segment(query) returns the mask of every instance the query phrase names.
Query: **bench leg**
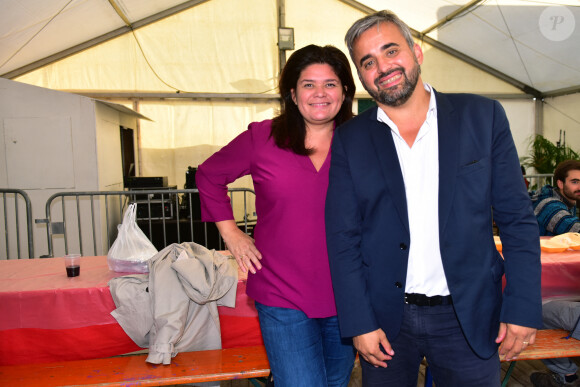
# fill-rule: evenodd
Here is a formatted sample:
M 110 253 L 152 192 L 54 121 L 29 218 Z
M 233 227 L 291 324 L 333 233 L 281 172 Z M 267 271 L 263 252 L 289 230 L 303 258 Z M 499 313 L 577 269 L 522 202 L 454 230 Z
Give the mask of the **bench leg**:
M 250 378 L 249 380 L 254 387 L 269 387 L 273 386 L 273 381 L 272 383 L 273 377 L 271 371 L 269 375 L 267 378 L 262 377 L 258 378 Z
M 515 367 L 516 363 L 516 361 L 511 361 L 509 366 L 507 370 L 501 385 L 501 387 L 506 387 L 512 372 Z
M 262 384 L 259 383 L 257 379 L 253 378 L 250 378 L 249 380 L 254 387 L 262 387 Z

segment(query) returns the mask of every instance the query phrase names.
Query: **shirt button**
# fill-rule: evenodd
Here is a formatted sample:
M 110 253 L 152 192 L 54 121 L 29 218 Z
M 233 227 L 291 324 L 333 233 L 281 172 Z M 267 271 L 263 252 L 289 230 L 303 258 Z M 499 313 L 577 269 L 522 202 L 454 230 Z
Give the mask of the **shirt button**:
M 400 249 L 403 250 L 407 250 L 407 245 L 405 243 L 401 243 L 400 245 Z
M 398 288 L 402 288 L 402 283 L 397 281 L 395 284 L 396 287 Z

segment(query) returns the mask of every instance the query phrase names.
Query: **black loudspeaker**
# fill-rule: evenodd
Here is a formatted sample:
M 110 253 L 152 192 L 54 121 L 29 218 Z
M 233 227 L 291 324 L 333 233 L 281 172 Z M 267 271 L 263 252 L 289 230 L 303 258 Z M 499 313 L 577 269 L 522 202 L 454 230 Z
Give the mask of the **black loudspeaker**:
M 184 215 L 186 218 L 190 218 L 194 220 L 201 220 L 201 216 L 200 199 L 198 193 L 188 193 L 183 195 L 182 203 L 184 210 Z M 184 189 L 197 189 L 195 178 L 197 170 L 197 168 L 189 166 L 185 176 L 186 180 Z
M 153 200 L 155 201 L 140 201 L 136 202 L 137 206 L 136 215 L 137 219 L 149 219 L 153 220 L 162 219 L 173 219 L 173 202 L 169 200 L 163 201 Z
M 186 176 L 185 189 L 193 189 L 197 188 L 195 178 L 197 170 L 197 168 L 196 168 L 189 166 L 187 171 L 186 172 Z
M 163 188 L 168 186 L 168 180 L 167 176 L 160 177 L 126 176 L 124 182 L 125 188 L 146 188 L 150 189 L 159 188 Z

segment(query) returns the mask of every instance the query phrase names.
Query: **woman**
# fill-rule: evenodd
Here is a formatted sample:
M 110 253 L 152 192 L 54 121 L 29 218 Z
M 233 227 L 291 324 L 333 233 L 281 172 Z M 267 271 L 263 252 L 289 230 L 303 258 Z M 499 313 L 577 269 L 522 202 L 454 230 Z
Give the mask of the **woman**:
M 215 222 L 228 248 L 244 272 L 248 271 L 247 294 L 255 300 L 264 341 L 276 387 L 315 386 L 347 386 L 355 356 L 350 342 L 342 341 L 339 333 L 325 241 L 324 207 L 330 163 L 330 149 L 334 128 L 352 117 L 352 104 L 355 88 L 347 57 L 335 47 L 310 45 L 294 52 L 287 61 L 280 77 L 281 113 L 272 120 L 252 123 L 247 130 L 199 166 L 196 177 L 202 205 L 202 220 Z M 257 223 L 254 230 L 255 241 L 236 227 L 226 185 L 247 173 L 252 176 L 256 195 Z

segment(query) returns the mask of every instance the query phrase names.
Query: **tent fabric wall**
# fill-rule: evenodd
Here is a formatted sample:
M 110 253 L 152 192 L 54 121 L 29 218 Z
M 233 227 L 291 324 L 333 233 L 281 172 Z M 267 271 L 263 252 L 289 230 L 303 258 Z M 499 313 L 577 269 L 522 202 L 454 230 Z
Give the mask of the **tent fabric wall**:
M 277 103 L 264 101 L 237 102 L 217 101 L 179 101 L 163 102 L 145 101 L 140 103 L 140 112 L 147 116 L 156 117 L 157 122 L 141 122 L 141 141 L 142 172 L 143 176 L 168 176 L 171 183 L 183 188 L 187 166 L 196 167 L 222 146 L 226 144 L 245 129 L 250 122 L 271 118 L 278 107 Z
M 465 92 L 494 95 L 509 94 L 524 94 L 515 87 L 473 66 L 467 64 L 437 49 L 426 43 L 420 43 L 424 54 L 424 61 L 422 67 L 422 76 L 423 80 L 429 83 L 439 91 L 446 92 Z
M 554 143 L 561 140 L 565 142 L 567 146 L 580 153 L 580 92 L 576 94 L 544 99 L 544 136 Z M 565 136 L 560 137 L 560 131 L 565 132 Z
M 510 122 L 510 127 L 514 141 L 516 146 L 517 152 L 520 157 L 528 153 L 528 148 L 530 140 L 534 135 L 535 105 L 533 101 L 525 100 L 504 100 L 500 99 L 499 101 L 502 105 Z

